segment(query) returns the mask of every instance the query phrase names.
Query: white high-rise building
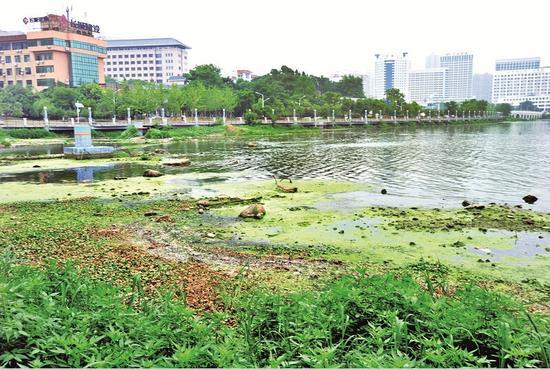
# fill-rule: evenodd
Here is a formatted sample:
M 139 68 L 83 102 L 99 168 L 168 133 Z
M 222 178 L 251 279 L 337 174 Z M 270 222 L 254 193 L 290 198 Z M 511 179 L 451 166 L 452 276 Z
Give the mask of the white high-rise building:
M 538 58 L 527 58 L 525 59 L 515 59 L 501 60 L 497 61 L 493 78 L 492 102 L 496 104 L 501 103 L 508 103 L 514 106 L 526 101 L 530 101 L 541 110 L 550 111 L 550 67 L 540 67 L 540 59 L 538 66 L 533 64 L 533 60 Z
M 473 98 L 480 100 L 484 100 L 490 102 L 492 98 L 491 96 L 492 92 L 493 75 L 489 73 L 484 73 L 482 74 L 474 74 L 473 79 L 472 88 Z
M 447 69 L 446 100 L 449 101 L 463 101 L 472 98 L 473 61 L 473 54 L 467 53 L 453 53 L 440 56 L 439 61 L 439 66 Z
M 372 85 L 371 83 L 371 79 L 370 75 L 364 74 L 365 75 L 361 75 L 363 88 L 363 92 L 366 98 L 368 98 L 372 97 L 372 93 L 371 89 Z
M 447 68 L 430 68 L 426 69 L 410 71 L 409 76 L 409 91 L 408 96 L 409 100 L 414 101 L 422 105 L 427 106 L 445 101 L 447 80 Z
M 408 91 L 408 74 L 410 67 L 410 63 L 407 57 L 407 53 L 403 52 L 402 54 L 396 55 L 384 55 L 376 54 L 375 67 L 374 90 L 374 96 L 379 99 L 384 98 L 387 90 L 393 88 L 399 89 L 403 94 L 407 95 Z
M 108 40 L 107 47 L 107 58 L 105 64 L 105 76 L 112 78 L 118 81 L 125 80 L 140 80 L 167 84 L 181 76 L 189 71 L 188 54 L 190 47 L 172 38 L 157 38 L 155 39 L 140 39 Z

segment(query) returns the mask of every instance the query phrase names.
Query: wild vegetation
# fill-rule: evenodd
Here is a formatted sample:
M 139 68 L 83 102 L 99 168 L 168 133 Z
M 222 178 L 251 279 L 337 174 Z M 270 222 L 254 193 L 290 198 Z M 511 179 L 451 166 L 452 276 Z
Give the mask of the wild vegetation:
M 2 204 L 0 222 L 0 366 L 183 367 L 279 366 L 284 367 L 342 366 L 351 367 L 457 367 L 461 366 L 524 367 L 548 366 L 550 328 L 547 314 L 529 312 L 522 303 L 502 294 L 464 281 L 457 283 L 450 267 L 444 264 L 422 261 L 395 269 L 365 263 L 344 265 L 304 254 L 299 250 L 283 259 L 320 263 L 328 267 L 326 275 L 311 276 L 315 288 L 297 285 L 290 290 L 278 288 L 269 269 L 236 266 L 221 268 L 207 261 L 212 257 L 253 259 L 235 250 L 230 244 L 206 247 L 205 234 L 221 232 L 216 224 L 210 224 L 197 212 L 195 203 L 188 200 L 149 200 L 147 195 L 134 194 L 123 201 L 86 198 L 62 201 Z M 154 232 L 178 230 L 177 239 L 195 256 L 180 260 L 166 258 L 159 253 L 168 241 Z M 258 257 L 269 265 L 282 258 L 260 250 Z M 291 278 L 293 272 L 283 263 L 275 272 L 283 278 Z M 219 198 L 217 208 L 232 204 L 231 199 Z

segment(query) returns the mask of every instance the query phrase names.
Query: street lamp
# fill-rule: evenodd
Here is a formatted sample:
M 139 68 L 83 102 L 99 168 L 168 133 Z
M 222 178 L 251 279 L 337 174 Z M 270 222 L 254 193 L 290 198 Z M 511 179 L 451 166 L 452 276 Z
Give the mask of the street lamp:
M 261 96 L 262 106 L 262 110 L 265 106 L 265 102 L 269 100 L 270 98 L 265 99 L 265 98 L 264 94 L 257 92 L 254 93 L 257 94 Z
M 80 109 L 84 107 L 84 105 L 77 100 L 75 103 L 75 105 L 77 113 L 77 122 L 79 125 L 79 117 Z

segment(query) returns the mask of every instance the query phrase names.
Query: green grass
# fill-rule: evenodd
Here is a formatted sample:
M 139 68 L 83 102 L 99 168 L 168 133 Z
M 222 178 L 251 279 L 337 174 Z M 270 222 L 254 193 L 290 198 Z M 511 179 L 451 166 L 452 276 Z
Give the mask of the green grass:
M 219 285 L 217 311 L 199 314 L 185 304 L 192 278 L 178 284 L 191 264 L 171 262 L 150 255 L 132 244 L 132 234 L 125 235 L 124 227 L 131 224 L 140 228 L 162 226 L 143 215 L 152 210 L 175 219 L 167 228 L 200 229 L 202 221 L 195 211 L 182 210 L 194 204 L 181 201 L 141 201 L 134 198 L 122 203 L 97 200 L 81 200 L 39 203 L 28 202 L 0 206 L 0 366 L 99 367 L 261 367 L 270 366 L 293 367 L 405 367 L 461 367 L 465 366 L 520 367 L 549 366 L 550 326 L 547 315 L 529 315 L 520 303 L 505 295 L 467 284 L 455 289 L 448 266 L 426 262 L 407 266 L 391 274 L 369 275 L 363 270 L 316 284 L 316 288 L 287 293 L 275 292 L 268 286 L 254 284 L 244 273 Z
M 159 294 L 155 300 L 144 299 L 139 274 L 133 274 L 134 285 L 124 290 L 84 277 L 70 265 L 49 264 L 44 268 L 16 265 L 16 261 L 4 254 L 0 264 L 0 366 L 61 367 L 214 367 L 327 367 L 334 366 L 357 367 L 449 367 L 478 366 L 506 367 L 548 366 L 549 327 L 546 319 L 528 316 L 512 299 L 475 287 L 466 286 L 451 297 L 437 297 L 422 288 L 410 277 L 353 275 L 345 277 L 315 292 L 301 292 L 283 296 L 261 290 L 240 292 L 237 284 L 234 293 L 227 293 L 225 312 L 209 313 L 199 316 L 169 293 Z

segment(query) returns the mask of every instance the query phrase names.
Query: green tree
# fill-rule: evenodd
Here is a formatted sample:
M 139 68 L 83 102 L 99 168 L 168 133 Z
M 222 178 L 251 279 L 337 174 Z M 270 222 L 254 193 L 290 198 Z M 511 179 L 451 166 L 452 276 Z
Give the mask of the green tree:
M 502 115 L 507 117 L 508 116 L 511 114 L 512 108 L 511 104 L 505 103 L 500 103 L 495 106 L 495 111 L 501 113 Z
M 199 82 L 209 87 L 220 87 L 224 85 L 224 80 L 221 75 L 220 68 L 212 64 L 206 64 L 197 66 L 189 71 L 185 76 L 189 82 Z
M 364 97 L 363 89 L 363 85 L 362 78 L 354 76 L 348 75 L 344 75 L 341 80 L 335 83 L 334 90 L 342 95 L 346 97 L 351 97 L 360 98 Z

